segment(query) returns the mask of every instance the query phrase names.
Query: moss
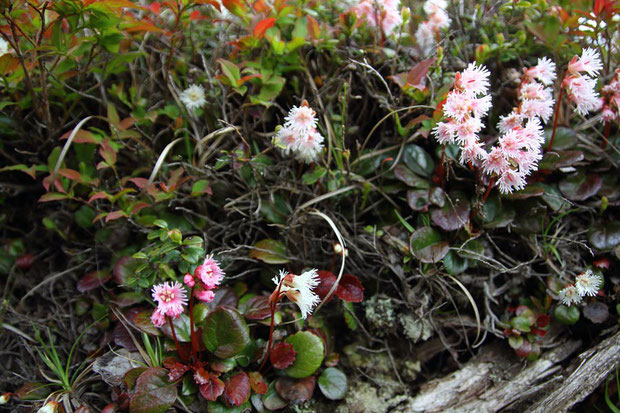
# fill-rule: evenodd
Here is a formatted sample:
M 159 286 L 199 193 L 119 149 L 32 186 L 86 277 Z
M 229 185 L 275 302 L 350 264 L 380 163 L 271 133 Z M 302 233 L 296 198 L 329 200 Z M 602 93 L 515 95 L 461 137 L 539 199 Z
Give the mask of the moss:
M 424 319 L 416 318 L 410 314 L 405 315 L 399 315 L 399 321 L 403 329 L 405 336 L 406 336 L 415 342 L 428 340 L 432 335 L 433 330 L 431 325 L 428 321 Z
M 387 298 L 379 298 L 378 296 L 374 296 L 365 302 L 365 314 L 369 324 L 375 335 L 379 337 L 384 337 L 387 333 L 395 330 L 396 324 L 395 307 L 391 299 Z

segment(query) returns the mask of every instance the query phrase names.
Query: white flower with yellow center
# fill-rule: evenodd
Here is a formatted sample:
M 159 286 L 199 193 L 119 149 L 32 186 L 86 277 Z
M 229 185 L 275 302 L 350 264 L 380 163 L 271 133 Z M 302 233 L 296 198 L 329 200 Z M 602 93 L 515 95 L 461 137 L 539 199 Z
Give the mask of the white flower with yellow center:
M 560 299 L 565 305 L 570 306 L 573 304 L 577 304 L 581 302 L 582 298 L 577 289 L 574 285 L 569 285 L 561 290 L 559 294 Z
M 589 268 L 584 273 L 577 276 L 576 279 L 575 286 L 578 292 L 582 296 L 596 296 L 603 283 L 603 280 L 601 276 L 593 273 Z
M 180 100 L 181 100 L 188 110 L 193 110 L 198 109 L 202 107 L 206 104 L 205 91 L 203 87 L 199 85 L 190 85 L 187 89 L 182 92 L 180 96 Z

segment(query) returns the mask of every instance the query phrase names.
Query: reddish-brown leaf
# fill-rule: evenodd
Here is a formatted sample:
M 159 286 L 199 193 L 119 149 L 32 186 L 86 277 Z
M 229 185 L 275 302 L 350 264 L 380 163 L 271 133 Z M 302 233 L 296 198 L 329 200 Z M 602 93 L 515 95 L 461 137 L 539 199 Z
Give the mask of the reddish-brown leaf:
M 273 18 L 267 18 L 258 22 L 254 29 L 253 33 L 254 37 L 259 38 L 259 39 L 263 37 L 268 29 L 274 26 L 275 22 L 276 19 L 272 17 Z
M 79 130 L 76 134 L 73 141 L 75 143 L 91 143 L 95 144 L 99 143 L 92 133 L 88 131 L 83 130 Z M 69 137 L 73 131 L 68 131 L 58 139 L 63 140 L 70 138 Z
M 296 353 L 292 344 L 282 342 L 275 345 L 272 350 L 270 356 L 270 360 L 273 366 L 278 369 L 284 369 L 290 366 L 295 361 Z
M 111 274 L 106 271 L 94 271 L 85 275 L 79 280 L 77 284 L 77 288 L 79 292 L 84 292 L 92 290 L 104 284 L 112 278 Z
M 407 76 L 407 82 L 408 84 L 421 90 L 424 89 L 422 82 L 428 72 L 429 69 L 436 59 L 434 58 L 430 58 L 421 61 L 414 66 L 410 71 Z
M 58 170 L 58 174 L 66 178 L 71 180 L 80 181 L 82 180 L 80 172 L 77 171 L 72 169 L 66 168 L 62 168 Z
M 240 372 L 229 378 L 226 383 L 223 397 L 227 404 L 231 406 L 240 406 L 248 400 L 250 395 L 250 381 L 248 375 L 244 372 Z
M 168 377 L 171 382 L 179 380 L 189 369 L 189 366 L 183 364 L 179 362 L 175 362 L 171 365 L 166 365 L 166 367 L 169 370 Z
M 264 380 L 262 376 L 259 372 L 249 372 L 248 375 L 249 375 L 250 385 L 251 389 L 257 394 L 264 394 L 268 391 L 268 387 Z
M 360 280 L 355 276 L 351 274 L 343 274 L 336 291 L 336 295 L 343 300 L 349 302 L 353 302 L 358 303 L 363 301 L 364 295 L 364 288 Z
M 316 376 L 311 376 L 303 379 L 295 379 L 287 377 L 283 377 L 277 380 L 275 386 L 277 393 L 285 400 L 295 403 L 301 403 L 307 401 L 312 397 L 316 383 Z
M 206 384 L 200 385 L 199 389 L 202 396 L 208 401 L 215 401 L 224 391 L 224 383 L 218 378 L 211 376 Z
M 316 19 L 309 15 L 306 16 L 307 20 L 307 30 L 313 40 L 317 40 L 320 36 L 321 32 L 319 24 Z
M 251 298 L 244 303 L 244 309 L 243 314 L 247 319 L 254 320 L 261 320 L 265 319 L 269 317 L 271 313 L 268 296 L 256 296 Z
M 105 220 L 106 223 L 111 221 L 119 219 L 125 217 L 126 219 L 127 215 L 124 211 L 120 210 L 118 210 L 116 211 L 110 212 L 110 213 L 106 215 Z
M 318 270 L 318 275 L 320 280 L 319 284 L 314 291 L 322 300 L 326 297 L 329 292 L 337 279 L 337 278 L 332 272 L 324 270 Z M 334 295 L 332 295 L 329 300 L 330 302 Z

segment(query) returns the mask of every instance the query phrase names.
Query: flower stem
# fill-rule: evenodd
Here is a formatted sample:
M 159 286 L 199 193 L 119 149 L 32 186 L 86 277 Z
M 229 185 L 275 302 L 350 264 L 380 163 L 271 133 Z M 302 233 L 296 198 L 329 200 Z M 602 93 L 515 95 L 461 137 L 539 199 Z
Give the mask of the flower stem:
M 273 341 L 273 336 L 275 324 L 275 311 L 277 306 L 277 302 L 273 302 L 275 303 L 271 303 L 271 317 L 269 337 L 268 343 L 263 359 L 259 368 L 259 370 L 262 370 L 269 356 L 271 349 Z
M 604 124 L 604 136 L 603 140 L 601 144 L 601 149 L 606 149 L 607 144 L 608 142 L 611 129 L 611 122 L 607 121 Z
M 185 357 L 182 351 L 181 347 L 177 338 L 176 332 L 172 321 L 172 317 L 166 316 L 167 319 L 172 332 L 173 338 L 175 342 L 176 347 L 181 359 L 185 361 Z
M 487 199 L 490 194 L 490 192 L 495 183 L 495 176 L 492 176 L 489 182 L 489 184 L 485 192 L 481 201 L 481 203 L 483 206 Z M 479 208 L 480 207 L 476 206 L 470 217 L 470 221 L 473 221 L 474 219 L 477 215 L 479 211 Z
M 194 293 L 195 285 L 191 288 L 189 308 L 190 326 L 191 349 L 192 353 L 192 357 L 195 362 L 198 357 L 198 342 L 195 337 L 194 320 Z
M 559 118 L 559 112 L 561 104 L 562 97 L 564 89 L 563 85 L 561 85 L 556 105 L 554 117 L 555 117 L 554 122 L 552 133 L 549 143 L 546 150 L 548 152 L 551 150 L 553 145 L 557 127 Z

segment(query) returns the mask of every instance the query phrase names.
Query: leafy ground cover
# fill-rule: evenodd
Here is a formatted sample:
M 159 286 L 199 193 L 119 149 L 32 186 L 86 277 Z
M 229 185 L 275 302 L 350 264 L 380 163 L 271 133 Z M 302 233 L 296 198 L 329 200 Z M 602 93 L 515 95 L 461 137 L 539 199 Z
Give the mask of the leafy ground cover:
M 170 0 L 161 2 L 118 0 L 0 1 L 0 216 L 1 342 L 0 410 L 45 412 L 284 411 L 308 412 L 469 411 L 619 411 L 620 180 L 620 25 L 618 1 L 454 1 Z

